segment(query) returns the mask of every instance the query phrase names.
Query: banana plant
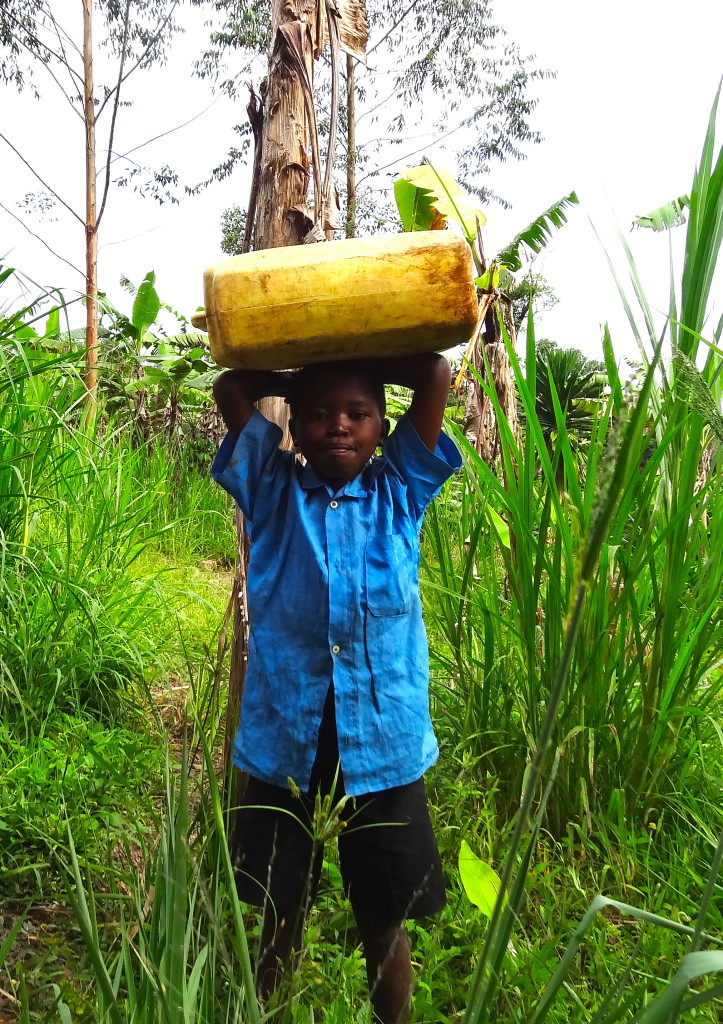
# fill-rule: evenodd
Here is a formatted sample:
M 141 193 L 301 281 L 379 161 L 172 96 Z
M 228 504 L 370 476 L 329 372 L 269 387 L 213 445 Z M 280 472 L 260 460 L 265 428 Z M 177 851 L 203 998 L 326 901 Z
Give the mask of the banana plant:
M 404 231 L 444 229 L 450 220 L 459 225 L 472 249 L 478 273 L 475 283 L 480 290 L 488 292 L 505 285 L 505 272 L 514 273 L 521 268 L 523 255 L 527 253 L 538 254 L 548 243 L 555 229 L 561 228 L 566 223 L 569 209 L 580 201 L 574 191 L 555 202 L 521 232 L 487 265 L 482 247 L 481 230 L 487 219 L 482 210 L 470 203 L 462 188 L 447 169 L 434 166 L 426 157 L 421 165 L 403 172 L 394 184 L 395 197 Z
M 505 291 L 513 281 L 512 273 L 520 269 L 524 253 L 539 253 L 547 244 L 554 231 L 566 223 L 568 210 L 579 202 L 574 191 L 554 203 L 522 231 L 488 264 L 485 258 L 481 230 L 486 221 L 484 213 L 470 202 L 460 185 L 446 169 L 436 167 L 426 157 L 420 166 L 404 171 L 395 183 L 395 199 L 405 231 L 444 229 L 450 220 L 460 226 L 470 246 L 477 271 L 475 282 L 480 298 L 478 325 L 470 340 L 454 385 L 459 391 L 469 365 L 475 372 L 467 396 L 469 420 L 477 423 L 476 450 L 492 463 L 499 453 L 498 428 L 493 411 L 479 387 L 479 380 L 493 376 L 504 414 L 514 434 L 517 430 L 515 394 L 508 358 L 502 338 L 501 323 L 506 323 L 511 337 L 514 338 L 512 303 Z M 484 332 L 484 348 L 479 340 Z
M 686 220 L 686 211 L 690 206 L 690 195 L 684 194 L 645 215 L 635 217 L 632 226 L 649 228 L 658 232 L 685 224 Z
M 153 403 L 157 410 L 162 410 L 162 429 L 172 436 L 177 434 L 182 425 L 185 414 L 203 412 L 209 403 L 203 398 L 209 391 L 219 371 L 211 361 L 207 348 L 201 344 L 195 344 L 190 350 L 187 345 L 198 338 L 191 334 L 180 334 L 158 343 L 154 353 L 146 357 L 143 375 L 125 387 L 128 393 L 148 391 L 154 394 Z

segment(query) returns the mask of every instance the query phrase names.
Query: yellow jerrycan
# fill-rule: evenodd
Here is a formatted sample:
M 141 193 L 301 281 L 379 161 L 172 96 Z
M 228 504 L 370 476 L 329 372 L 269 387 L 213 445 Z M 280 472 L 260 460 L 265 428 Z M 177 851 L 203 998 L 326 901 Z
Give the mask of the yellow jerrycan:
M 477 323 L 477 304 L 471 251 L 465 239 L 446 230 L 342 240 L 269 249 L 240 255 L 210 266 L 204 274 L 205 310 L 191 317 L 195 327 L 208 331 L 212 355 L 220 366 L 248 369 L 289 369 L 321 361 L 399 356 L 448 349 L 468 341 Z

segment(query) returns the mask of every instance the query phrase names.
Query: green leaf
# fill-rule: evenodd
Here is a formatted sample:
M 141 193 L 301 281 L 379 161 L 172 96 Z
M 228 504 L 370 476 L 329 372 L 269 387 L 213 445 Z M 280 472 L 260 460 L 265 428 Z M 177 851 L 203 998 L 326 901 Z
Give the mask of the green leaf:
M 151 271 L 146 276 L 139 287 L 133 306 L 131 319 L 133 326 L 138 330 L 140 339 L 154 322 L 160 308 L 160 301 L 154 287 L 155 273 Z
M 405 231 L 427 230 L 431 228 L 433 215 L 431 211 L 432 201 L 432 196 L 429 191 L 422 189 L 403 179 L 398 179 L 394 185 L 395 198 L 402 223 Z
M 551 206 L 514 238 L 510 244 L 498 254 L 496 259 L 510 270 L 514 272 L 521 268 L 523 247 L 535 254 L 539 253 L 548 243 L 555 228 L 560 229 L 567 221 L 567 210 L 580 201 L 574 191 L 563 197 Z
M 476 905 L 485 916 L 491 918 L 501 885 L 500 879 L 495 871 L 472 851 L 467 842 L 463 840 L 461 846 L 458 861 L 461 880 L 466 893 L 471 902 Z
M 39 337 L 36 331 L 29 325 L 22 325 L 14 331 L 15 340 L 28 342 L 36 340 Z
M 661 231 L 683 225 L 686 220 L 685 209 L 690 207 L 690 196 L 686 194 L 672 200 L 647 214 L 634 218 L 633 226 L 647 228 L 657 231 Z
M 689 953 L 684 957 L 678 970 L 667 987 L 636 1020 L 641 1024 L 665 1024 L 676 1012 L 680 999 L 687 989 L 691 982 L 707 975 L 723 971 L 723 951 L 700 951 Z
M 488 292 L 500 286 L 500 267 L 496 260 L 493 262 L 485 273 L 479 277 L 475 279 L 475 285 L 482 291 Z
M 509 527 L 502 517 L 493 509 L 489 504 L 486 509 L 488 518 L 501 544 L 508 549 L 511 549 L 510 532 Z
M 18 917 L 10 929 L 2 944 L 0 944 L 0 967 L 2 967 L 27 916 L 27 909 Z
M 566 981 L 574 962 L 583 939 L 598 915 L 604 909 L 610 907 L 627 917 L 642 921 L 648 924 L 665 928 L 682 935 L 694 936 L 694 929 L 680 923 L 598 894 L 592 901 L 568 943 L 555 971 L 549 980 L 540 1000 L 533 1013 L 530 1024 L 541 1024 L 546 1018 L 557 993 Z M 666 989 L 643 1013 L 642 1019 L 639 1014 L 635 1019 L 651 1024 L 668 1019 L 674 996 L 682 993 L 693 978 L 719 970 L 723 967 L 723 952 L 715 951 L 709 954 L 692 953 L 685 956 L 678 971 Z M 713 936 L 707 937 L 712 941 L 717 941 Z
M 209 352 L 208 335 L 202 332 L 187 332 L 168 336 L 164 341 L 171 346 L 176 346 L 184 350 L 188 345 L 196 346 L 194 351 L 198 350 L 205 354 Z
M 58 336 L 60 332 L 60 315 L 58 307 L 54 307 L 49 311 L 43 335 L 46 338 Z
M 461 187 L 448 170 L 432 165 L 428 160 L 421 165 L 405 171 L 395 185 L 395 195 L 405 230 L 425 230 L 433 227 L 439 218 L 451 219 L 461 226 L 468 241 L 472 244 L 477 237 L 477 222 L 482 227 L 486 222 L 486 217 L 480 208 L 471 204 Z

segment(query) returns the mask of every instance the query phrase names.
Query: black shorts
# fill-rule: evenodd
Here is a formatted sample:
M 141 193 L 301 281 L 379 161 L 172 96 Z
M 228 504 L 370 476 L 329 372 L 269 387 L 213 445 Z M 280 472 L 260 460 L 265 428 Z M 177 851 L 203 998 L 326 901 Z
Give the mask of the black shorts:
M 446 901 L 440 858 L 431 825 L 423 782 L 421 778 L 409 784 L 348 799 L 339 817 L 346 823 L 339 834 L 339 857 L 343 883 L 358 923 L 384 923 L 427 916 L 441 910 Z M 240 900 L 256 906 L 268 902 L 283 916 L 300 907 L 306 909 L 316 894 L 323 856 L 323 844 L 311 837 L 316 794 L 330 794 L 335 783 L 334 801 L 345 795 L 339 765 L 333 697 L 330 689 L 319 733 L 319 742 L 308 791 L 295 797 L 290 791 L 250 777 L 243 804 L 237 811 L 232 842 L 237 887 Z

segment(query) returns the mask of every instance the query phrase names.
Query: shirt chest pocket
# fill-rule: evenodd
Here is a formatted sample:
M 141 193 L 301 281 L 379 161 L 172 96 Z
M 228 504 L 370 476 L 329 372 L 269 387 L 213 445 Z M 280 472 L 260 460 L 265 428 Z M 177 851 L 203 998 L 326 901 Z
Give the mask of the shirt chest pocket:
M 367 607 L 374 616 L 384 617 L 405 615 L 409 610 L 411 595 L 411 575 L 414 569 L 411 552 L 403 537 L 395 534 L 381 534 L 367 540 L 365 555 L 366 593 Z

